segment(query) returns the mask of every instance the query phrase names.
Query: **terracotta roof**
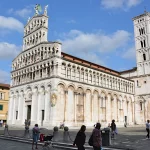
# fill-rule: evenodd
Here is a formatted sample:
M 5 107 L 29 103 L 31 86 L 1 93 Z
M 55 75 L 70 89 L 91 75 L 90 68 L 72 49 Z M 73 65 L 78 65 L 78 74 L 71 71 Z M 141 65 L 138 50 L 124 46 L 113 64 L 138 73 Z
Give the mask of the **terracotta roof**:
M 126 73 L 133 72 L 137 70 L 137 67 L 134 67 L 134 68 L 127 70 L 121 71 L 120 74 Z
M 0 83 L 0 87 L 5 88 L 9 88 L 10 90 L 10 85 L 8 84 Z
M 90 62 L 76 57 L 65 53 L 63 52 L 61 52 L 61 54 L 63 58 L 73 62 L 78 63 L 84 65 L 88 67 L 92 67 L 91 68 L 100 70 L 105 72 L 119 76 L 120 76 L 120 72 L 113 70 L 103 66 Z

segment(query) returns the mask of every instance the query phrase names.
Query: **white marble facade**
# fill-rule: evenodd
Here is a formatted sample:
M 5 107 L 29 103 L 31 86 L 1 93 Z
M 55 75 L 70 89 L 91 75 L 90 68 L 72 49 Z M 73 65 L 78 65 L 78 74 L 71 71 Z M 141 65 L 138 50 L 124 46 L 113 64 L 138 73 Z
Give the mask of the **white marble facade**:
M 89 126 L 93 126 L 96 122 L 100 122 L 104 125 L 108 125 L 112 119 L 115 119 L 118 125 L 122 125 L 126 122 L 131 125 L 135 123 L 134 81 L 128 79 L 121 76 L 119 72 L 100 66 L 61 52 L 61 43 L 57 42 L 48 42 L 47 38 L 48 26 L 48 17 L 45 13 L 44 15 L 37 15 L 30 19 L 24 29 L 23 47 L 23 51 L 14 59 L 12 64 L 10 98 L 9 103 L 8 120 L 8 124 L 13 125 L 20 126 L 24 125 L 25 119 L 31 119 L 31 125 L 37 123 L 41 126 L 48 127 L 58 125 L 63 122 L 68 126 L 78 126 L 82 124 Z

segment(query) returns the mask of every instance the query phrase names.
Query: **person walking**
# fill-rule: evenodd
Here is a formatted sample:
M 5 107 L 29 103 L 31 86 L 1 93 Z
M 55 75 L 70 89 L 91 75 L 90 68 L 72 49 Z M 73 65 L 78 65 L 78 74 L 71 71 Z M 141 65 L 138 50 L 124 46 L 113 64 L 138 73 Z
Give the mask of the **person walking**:
M 150 125 L 150 121 L 148 120 L 147 119 L 146 128 L 147 133 L 146 138 L 149 139 L 149 133 Z
M 36 149 L 39 149 L 37 147 L 37 143 L 39 139 L 39 136 L 40 130 L 38 126 L 38 124 L 35 124 L 34 128 L 32 130 L 33 134 L 32 132 L 33 140 L 32 145 L 32 149 L 34 149 L 34 142 L 36 145 Z
M 94 150 L 101 150 L 102 146 L 102 142 L 101 133 L 100 127 L 101 129 L 101 124 L 99 123 L 97 123 L 95 127 L 95 130 L 94 128 L 92 133 L 93 139 L 93 146 Z
M 114 139 L 115 138 L 115 134 L 116 128 L 115 120 L 112 120 L 111 127 L 111 135 L 112 133 L 111 138 Z
M 86 138 L 85 132 L 86 128 L 86 126 L 84 125 L 82 125 L 79 131 L 76 136 L 75 140 L 73 144 L 75 146 L 76 145 L 78 149 L 79 150 L 85 150 L 84 146 Z
M 28 125 L 29 127 L 31 123 L 31 122 L 30 118 L 27 123 Z

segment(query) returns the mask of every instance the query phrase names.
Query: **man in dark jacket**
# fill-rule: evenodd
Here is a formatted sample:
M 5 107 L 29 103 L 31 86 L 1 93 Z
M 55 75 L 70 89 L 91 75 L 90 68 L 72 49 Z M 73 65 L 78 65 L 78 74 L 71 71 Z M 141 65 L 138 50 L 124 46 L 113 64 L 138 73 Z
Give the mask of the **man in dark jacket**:
M 86 138 L 85 132 L 86 128 L 86 126 L 84 125 L 82 125 L 81 128 L 77 134 L 75 140 L 73 144 L 75 147 L 75 144 L 78 148 L 78 150 L 85 150 L 84 146 Z
M 115 120 L 112 120 L 111 126 L 112 138 L 113 139 L 114 139 L 116 128 Z

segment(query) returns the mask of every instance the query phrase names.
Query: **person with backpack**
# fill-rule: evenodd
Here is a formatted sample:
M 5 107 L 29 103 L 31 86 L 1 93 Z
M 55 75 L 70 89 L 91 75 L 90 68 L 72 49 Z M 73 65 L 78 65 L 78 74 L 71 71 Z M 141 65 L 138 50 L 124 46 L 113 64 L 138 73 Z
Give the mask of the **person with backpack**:
M 34 142 L 36 145 L 36 149 L 39 149 L 37 147 L 37 143 L 39 139 L 39 136 L 40 130 L 38 126 L 38 124 L 35 124 L 34 128 L 32 129 L 33 135 L 32 149 L 34 149 Z
M 101 135 L 101 131 L 100 127 L 101 129 L 101 124 L 99 123 L 97 123 L 95 127 L 95 129 L 93 129 L 92 136 L 92 143 L 91 143 L 93 146 L 94 150 L 101 150 L 102 146 L 102 140 Z
M 111 127 L 111 131 L 112 135 L 111 138 L 114 139 L 115 138 L 116 128 L 115 120 L 112 120 Z
M 86 126 L 84 125 L 82 125 L 81 128 L 77 134 L 75 140 L 73 144 L 75 146 L 76 145 L 78 149 L 79 150 L 85 150 L 84 146 L 86 138 L 85 132 L 86 128 Z

